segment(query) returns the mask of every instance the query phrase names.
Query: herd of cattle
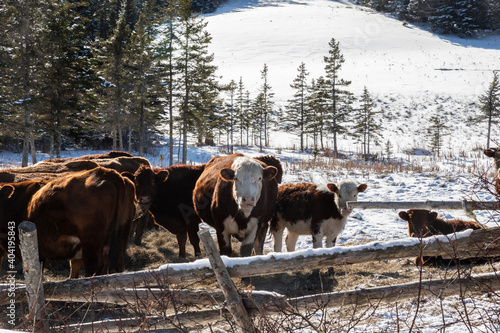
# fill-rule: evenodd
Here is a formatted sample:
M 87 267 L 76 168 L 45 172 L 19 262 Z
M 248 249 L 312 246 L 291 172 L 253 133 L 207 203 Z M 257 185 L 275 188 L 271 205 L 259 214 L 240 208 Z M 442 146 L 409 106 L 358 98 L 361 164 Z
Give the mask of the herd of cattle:
M 280 161 L 273 156 L 250 157 L 240 154 L 214 157 L 204 165 L 176 165 L 161 169 L 153 169 L 147 159 L 122 152 L 111 152 L 74 158 L 48 160 L 33 166 L 0 171 L 0 260 L 13 253 L 20 254 L 17 236 L 14 245 L 8 234 L 13 221 L 16 225 L 26 220 L 34 222 L 37 227 L 40 260 L 70 260 L 70 278 L 77 278 L 83 266 L 86 277 L 124 271 L 124 255 L 131 236 L 139 246 L 145 227 L 158 224 L 177 236 L 180 257 L 186 258 L 186 245 L 188 237 L 197 257 L 201 255 L 198 235 L 199 225 L 203 221 L 215 229 L 220 252 L 224 255 L 232 255 L 231 236 L 241 240 L 240 255 L 262 254 L 266 236 L 269 230 L 274 239 L 274 251 L 281 252 L 283 232 L 287 229 L 286 243 L 287 251 L 294 251 L 298 235 L 312 235 L 313 248 L 322 247 L 324 237 L 328 248 L 334 246 L 338 235 L 342 232 L 351 211 L 346 202 L 357 200 L 357 195 L 367 189 L 367 185 L 345 180 L 337 184 L 317 185 L 310 183 L 281 184 L 283 172 Z M 477 223 L 457 220 L 447 221 L 438 218 L 436 213 L 422 210 L 409 210 L 398 215 L 408 223 L 410 237 L 427 237 L 434 234 L 446 234 L 471 228 L 482 228 Z M 492 149 L 483 152 L 488 156 L 495 157 L 497 172 L 500 168 L 500 152 Z M 422 264 L 439 258 L 416 258 L 416 264 Z M 496 189 L 500 195 L 500 180 L 496 179 Z

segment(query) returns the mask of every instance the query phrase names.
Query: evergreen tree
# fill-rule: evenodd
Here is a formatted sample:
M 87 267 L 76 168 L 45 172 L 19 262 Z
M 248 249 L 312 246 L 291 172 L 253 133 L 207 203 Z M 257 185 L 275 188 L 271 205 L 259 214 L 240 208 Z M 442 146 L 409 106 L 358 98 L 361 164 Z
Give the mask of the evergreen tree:
M 439 116 L 433 116 L 429 119 L 431 124 L 429 128 L 429 133 L 428 135 L 430 139 L 430 148 L 433 153 L 439 156 L 442 149 L 442 144 L 443 137 L 450 133 L 446 133 L 446 129 L 448 128 Z
M 154 72 L 154 63 L 152 43 L 155 36 L 154 34 L 152 16 L 152 7 L 153 1 L 148 1 L 144 3 L 144 10 L 140 14 L 134 30 L 131 35 L 130 42 L 127 46 L 125 59 L 129 83 L 132 87 L 128 92 L 128 108 L 129 112 L 128 123 L 129 128 L 136 128 L 139 135 L 139 155 L 144 155 L 144 149 L 148 131 L 153 129 L 158 119 L 158 108 L 157 97 L 161 88 L 158 76 Z M 132 139 L 129 135 L 129 152 L 131 148 Z
M 127 76 L 126 63 L 126 56 L 127 46 L 130 40 L 131 31 L 126 22 L 126 13 L 124 4 L 123 4 L 121 13 L 116 25 L 110 38 L 106 40 L 102 48 L 101 56 L 102 60 L 102 76 L 106 81 L 106 86 L 104 108 L 103 112 L 106 116 L 106 120 L 108 124 L 107 128 L 111 133 L 113 140 L 113 149 L 124 149 L 123 141 L 124 119 L 126 94 L 130 87 Z
M 193 14 L 190 8 L 191 0 L 181 0 L 179 24 L 180 31 L 179 44 L 179 56 L 176 61 L 179 71 L 179 81 L 181 100 L 182 150 L 182 163 L 187 163 L 187 137 L 189 129 L 197 133 L 199 143 L 204 136 L 208 140 L 213 140 L 212 128 L 210 124 L 214 117 L 214 110 L 222 104 L 218 97 L 219 87 L 215 77 L 216 66 L 212 64 L 214 56 L 208 53 L 208 46 L 211 41 L 211 35 L 205 30 L 207 23 L 197 14 Z
M 355 123 L 352 129 L 352 135 L 361 142 L 363 149 L 363 154 L 366 156 L 370 154 L 370 143 L 381 137 L 381 125 L 377 121 L 376 117 L 380 112 L 374 111 L 374 102 L 365 86 L 363 92 L 361 99 L 361 107 L 355 110 L 353 120 L 354 118 Z
M 62 135 L 70 130 L 75 133 L 89 130 L 95 118 L 94 110 L 95 106 L 95 88 L 98 84 L 97 78 L 92 69 L 89 53 L 82 51 L 91 47 L 88 42 L 84 24 L 85 20 L 78 18 L 76 10 L 82 4 L 75 2 L 51 2 L 48 6 L 46 24 L 42 27 L 43 35 L 40 41 L 47 46 L 44 50 L 43 57 L 45 63 L 50 65 L 43 68 L 40 80 L 42 87 L 39 99 L 39 125 L 49 134 L 50 158 L 54 157 L 54 149 L 56 157 L 61 158 Z
M 435 14 L 429 19 L 433 24 L 434 29 L 439 32 L 449 34 L 454 34 L 462 36 L 470 36 L 477 32 L 483 25 L 487 18 L 487 4 L 482 0 L 442 0 L 440 5 L 437 3 Z
M 260 97 L 258 97 L 260 108 L 259 112 L 261 124 L 260 129 L 261 127 L 260 136 L 260 141 L 259 145 L 261 150 L 261 152 L 263 148 L 263 144 L 262 140 L 264 140 L 264 144 L 266 147 L 269 146 L 269 129 L 271 121 L 271 117 L 273 109 L 273 104 L 272 99 L 274 96 L 272 89 L 268 82 L 268 67 L 265 63 L 263 69 L 261 72 L 261 77 L 263 82 L 259 90 L 260 92 Z
M 244 90 L 244 86 L 243 81 L 241 76 L 238 84 L 236 101 L 238 116 L 238 120 L 239 124 L 238 124 L 240 131 L 240 145 L 243 146 L 243 139 L 244 135 L 243 133 L 246 129 L 247 136 L 246 143 L 248 146 L 248 142 L 249 120 L 248 122 L 249 103 L 250 103 Z
M 328 101 L 327 109 L 330 117 L 329 122 L 330 129 L 333 134 L 333 148 L 335 156 L 338 155 L 337 139 L 338 135 L 346 133 L 346 129 L 343 124 L 349 111 L 353 100 L 352 93 L 344 89 L 352 83 L 340 78 L 339 73 L 345 60 L 340 51 L 339 43 L 333 37 L 329 43 L 329 55 L 324 57 L 326 76 L 326 81 L 329 87 L 328 92 Z
M 306 80 L 309 73 L 307 71 L 304 63 L 301 64 L 298 69 L 298 73 L 292 84 L 290 85 L 295 91 L 293 99 L 289 100 L 288 108 L 289 120 L 291 123 L 292 128 L 297 131 L 300 138 L 300 150 L 304 150 L 304 141 L 305 131 L 307 112 L 308 112 L 306 100 L 307 100 L 308 85 Z
M 329 87 L 325 78 L 321 76 L 316 80 L 312 80 L 310 87 L 310 92 L 308 98 L 308 108 L 309 112 L 307 117 L 306 126 L 306 132 L 313 135 L 314 147 L 318 147 L 318 140 L 320 148 L 324 150 L 324 137 L 326 136 L 328 115 L 327 106 L 328 105 Z
M 176 60 L 175 55 L 177 48 L 179 36 L 177 30 L 178 22 L 176 18 L 179 5 L 179 1 L 171 1 L 169 5 L 163 13 L 164 19 L 163 28 L 161 32 L 164 37 L 155 47 L 154 57 L 156 61 L 156 71 L 165 88 L 163 92 L 159 96 L 163 96 L 166 101 L 166 111 L 163 113 L 168 117 L 169 155 L 169 165 L 173 165 L 174 145 L 174 141 L 173 137 L 174 133 L 174 96 L 175 92 L 174 85 L 174 78 L 178 73 L 178 69 L 175 65 Z M 158 34 L 161 31 L 157 29 Z
M 234 138 L 234 134 L 236 123 L 235 98 L 237 86 L 234 80 L 231 81 L 226 88 L 227 92 L 228 92 L 230 101 L 227 104 L 228 115 L 227 119 L 229 123 L 228 130 L 228 141 L 227 139 L 229 149 L 228 149 L 231 154 L 233 153 Z
M 489 148 L 490 146 L 491 134 L 491 129 L 492 125 L 500 123 L 499 122 L 498 118 L 500 114 L 500 83 L 498 73 L 494 71 L 493 75 L 493 79 L 485 93 L 479 97 L 479 102 L 481 106 L 482 114 L 476 117 L 471 119 L 473 123 L 487 121 L 487 125 L 488 129 L 487 134 L 487 140 L 486 147 Z

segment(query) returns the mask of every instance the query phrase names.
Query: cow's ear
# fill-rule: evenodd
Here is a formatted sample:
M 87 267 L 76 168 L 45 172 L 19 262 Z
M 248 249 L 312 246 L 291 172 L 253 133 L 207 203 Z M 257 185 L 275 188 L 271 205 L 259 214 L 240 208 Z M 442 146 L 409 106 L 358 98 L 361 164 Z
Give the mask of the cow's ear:
M 9 185 L 5 185 L 0 188 L 0 198 L 5 199 L 9 198 L 11 196 L 15 189 L 13 186 Z
M 410 221 L 410 217 L 408 213 L 405 211 L 400 211 L 399 213 L 399 217 L 404 220 L 406 221 Z
M 271 180 L 271 179 L 275 178 L 278 172 L 277 168 L 273 166 L 269 166 L 263 169 L 263 179 L 267 180 Z
M 225 168 L 221 170 L 220 173 L 219 172 L 221 178 L 225 181 L 233 181 L 235 177 L 235 171 L 230 168 Z
M 122 171 L 124 172 L 121 172 L 122 177 L 128 178 L 129 179 L 133 182 L 135 182 L 135 178 L 134 174 L 131 173 L 127 171 Z
M 357 190 L 358 188 L 358 192 L 364 192 L 367 188 L 367 184 L 362 184 L 358 185 Z
M 331 192 L 338 193 L 338 187 L 333 183 L 329 183 L 328 182 L 327 187 Z
M 433 220 L 437 218 L 438 217 L 438 213 L 436 212 L 429 212 L 429 218 Z
M 169 171 L 167 170 L 161 170 L 156 173 L 155 178 L 156 183 L 159 184 L 166 181 L 168 179 L 169 175 Z
M 491 149 L 487 149 L 483 150 L 483 152 L 486 156 L 491 157 L 495 157 L 495 150 L 494 150 L 490 148 Z

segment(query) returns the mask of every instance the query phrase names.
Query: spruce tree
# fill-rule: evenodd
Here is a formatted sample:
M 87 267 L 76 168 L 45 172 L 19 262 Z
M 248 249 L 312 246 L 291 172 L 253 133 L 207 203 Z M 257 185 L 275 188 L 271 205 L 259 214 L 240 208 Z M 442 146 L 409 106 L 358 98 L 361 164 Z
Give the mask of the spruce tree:
M 260 133 L 260 141 L 259 145 L 262 152 L 262 139 L 264 140 L 264 144 L 266 147 L 269 146 L 269 130 L 271 123 L 271 118 L 274 102 L 273 104 L 272 98 L 274 97 L 274 93 L 272 92 L 272 88 L 269 83 L 268 76 L 268 67 L 265 63 L 263 69 L 261 72 L 261 78 L 263 82 L 259 90 L 260 91 L 259 104 L 261 104 L 260 115 L 260 119 L 262 126 Z
M 494 71 L 492 81 L 489 86 L 485 93 L 479 97 L 479 101 L 482 113 L 482 114 L 472 119 L 475 123 L 486 121 L 488 130 L 487 131 L 487 140 L 486 147 L 489 148 L 490 146 L 491 134 L 491 126 L 499 123 L 498 119 L 500 115 L 500 83 L 498 73 Z
M 327 123 L 328 113 L 327 108 L 328 102 L 328 95 L 329 87 L 325 78 L 322 76 L 316 80 L 312 80 L 310 87 L 310 92 L 308 98 L 308 108 L 309 112 L 307 117 L 306 126 L 306 133 L 312 133 L 314 142 L 314 147 L 318 147 L 318 141 L 321 149 L 324 149 L 324 141 L 327 131 Z
M 328 91 L 328 103 L 327 108 L 329 115 L 329 125 L 330 129 L 333 134 L 333 145 L 334 155 L 338 156 L 338 150 L 337 139 L 340 134 L 346 133 L 346 128 L 344 124 L 346 117 L 350 110 L 350 106 L 353 100 L 352 93 L 344 89 L 352 83 L 340 78 L 340 71 L 345 60 L 340 51 L 339 43 L 333 37 L 329 43 L 329 55 L 324 57 L 326 76 L 326 81 L 329 88 Z
M 100 56 L 102 60 L 102 76 L 106 81 L 106 87 L 104 109 L 102 110 L 105 115 L 108 124 L 107 128 L 110 132 L 113 140 L 113 149 L 124 150 L 123 139 L 125 104 L 127 92 L 130 88 L 127 76 L 126 63 L 126 53 L 130 38 L 131 31 L 126 21 L 126 15 L 125 6 L 123 5 L 119 18 L 111 36 L 105 42 Z
M 446 131 L 448 127 L 444 123 L 439 116 L 433 116 L 429 119 L 431 124 L 429 128 L 429 132 L 428 136 L 430 139 L 430 150 L 439 157 L 442 149 L 443 137 L 449 134 Z
M 374 103 L 373 99 L 370 95 L 368 90 L 365 86 L 363 92 L 361 99 L 361 106 L 357 109 L 354 110 L 353 119 L 355 123 L 352 129 L 352 135 L 362 144 L 363 150 L 363 155 L 366 156 L 370 155 L 370 143 L 381 137 L 381 126 L 376 117 L 380 112 L 374 111 Z
M 143 156 L 148 133 L 155 125 L 158 119 L 158 109 L 157 96 L 161 88 L 159 80 L 159 76 L 154 74 L 154 63 L 152 43 L 155 36 L 154 34 L 152 16 L 152 7 L 153 1 L 147 1 L 131 34 L 130 41 L 126 49 L 126 58 L 125 58 L 128 80 L 131 87 L 128 91 L 128 117 L 127 122 L 129 127 L 137 130 L 139 137 L 139 155 Z M 131 148 L 132 139 L 129 135 L 129 152 Z
M 211 36 L 206 30 L 207 23 L 197 14 L 193 14 L 190 8 L 191 0 L 181 0 L 179 26 L 180 31 L 179 40 L 179 54 L 177 61 L 181 101 L 180 106 L 182 133 L 182 163 L 187 163 L 187 140 L 189 131 L 196 132 L 199 142 L 203 136 L 208 140 L 213 140 L 212 128 L 210 124 L 214 117 L 214 110 L 222 104 L 218 96 L 220 88 L 215 77 L 216 66 L 212 64 L 215 55 L 208 53 L 208 47 L 211 41 Z
M 302 62 L 298 69 L 298 73 L 292 84 L 290 86 L 295 92 L 293 98 L 289 102 L 287 108 L 289 117 L 288 119 L 291 123 L 291 127 L 298 133 L 300 140 L 300 150 L 304 150 L 304 141 L 307 112 L 307 95 L 308 91 L 307 78 L 309 74 L 306 69 L 305 64 Z

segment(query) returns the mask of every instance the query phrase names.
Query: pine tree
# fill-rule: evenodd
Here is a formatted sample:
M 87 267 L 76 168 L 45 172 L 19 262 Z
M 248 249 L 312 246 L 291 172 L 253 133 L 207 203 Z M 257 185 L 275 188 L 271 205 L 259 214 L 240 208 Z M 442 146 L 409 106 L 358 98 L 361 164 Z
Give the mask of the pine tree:
M 130 129 L 137 128 L 139 136 L 139 155 L 144 155 L 145 144 L 148 131 L 153 128 L 158 118 L 157 95 L 161 88 L 158 75 L 154 75 L 154 62 L 152 45 L 152 41 L 155 37 L 153 27 L 152 14 L 152 7 L 153 1 L 148 1 L 144 3 L 144 10 L 140 13 L 139 18 L 130 37 L 130 42 L 127 46 L 125 52 L 125 58 L 128 80 L 131 88 L 128 92 L 128 110 L 129 112 L 127 122 Z M 133 140 L 129 134 L 129 151 L 132 150 L 131 144 Z
M 448 128 L 439 116 L 433 116 L 429 119 L 431 124 L 429 128 L 430 148 L 432 152 L 438 156 L 440 156 L 442 145 L 443 137 L 450 133 L 446 133 L 446 129 Z
M 291 128 L 297 131 L 300 138 L 300 150 L 304 150 L 304 141 L 305 131 L 307 112 L 307 91 L 308 93 L 307 77 L 309 74 L 307 71 L 304 63 L 301 63 L 298 69 L 298 73 L 292 84 L 290 85 L 295 91 L 293 99 L 289 100 L 289 103 L 287 108 L 289 117 L 289 121 L 291 121 Z
M 125 101 L 127 92 L 130 87 L 128 84 L 127 72 L 125 67 L 126 63 L 126 52 L 130 37 L 131 31 L 127 24 L 125 6 L 122 6 L 122 10 L 119 18 L 111 36 L 105 42 L 103 46 L 101 56 L 103 64 L 102 71 L 102 76 L 107 81 L 105 94 L 106 98 L 105 108 L 103 111 L 106 115 L 109 130 L 113 139 L 113 149 L 124 150 L 123 140 Z
M 238 116 L 238 120 L 239 124 L 238 124 L 240 131 L 240 145 L 243 146 L 243 140 L 244 135 L 243 133 L 246 129 L 247 137 L 246 143 L 248 146 L 248 136 L 249 126 L 248 122 L 249 102 L 246 97 L 247 95 L 245 94 L 243 81 L 241 76 L 238 84 L 236 101 Z
M 228 141 L 229 151 L 232 155 L 233 152 L 234 138 L 234 133 L 236 124 L 235 117 L 236 119 L 235 104 L 235 97 L 237 86 L 234 80 L 231 81 L 226 88 L 229 95 L 230 100 L 227 105 L 228 115 L 227 119 L 229 123 L 228 132 Z
M 191 0 L 181 0 L 179 24 L 180 31 L 179 44 L 179 55 L 177 62 L 179 73 L 179 81 L 181 100 L 182 154 L 182 163 L 187 163 L 187 137 L 189 129 L 196 133 L 200 142 L 202 137 L 212 141 L 213 137 L 211 122 L 214 118 L 214 110 L 222 104 L 218 97 L 219 87 L 215 77 L 216 66 L 212 64 L 214 56 L 208 53 L 208 47 L 211 41 L 211 35 L 205 30 L 207 23 L 197 14 L 193 14 L 190 8 Z
M 485 93 L 479 97 L 479 103 L 481 104 L 481 108 L 482 114 L 472 120 L 475 122 L 487 121 L 487 125 L 488 129 L 487 134 L 487 142 L 486 147 L 489 148 L 490 147 L 491 133 L 491 129 L 492 125 L 499 123 L 498 117 L 500 116 L 500 83 L 498 73 L 494 71 L 493 75 L 493 79 Z
M 262 152 L 263 147 L 262 139 L 264 139 L 264 144 L 266 147 L 269 146 L 269 129 L 271 121 L 271 116 L 273 109 L 273 105 L 272 98 L 274 97 L 274 93 L 272 92 L 272 88 L 269 84 L 268 79 L 268 67 L 265 63 L 263 69 L 261 72 L 261 78 L 263 82 L 259 90 L 260 91 L 259 104 L 261 104 L 260 113 L 260 119 L 262 126 L 260 133 L 260 141 L 259 145 Z
M 164 37 L 155 47 L 154 57 L 156 61 L 156 74 L 163 83 L 165 89 L 160 94 L 166 101 L 166 111 L 163 113 L 168 117 L 169 155 L 169 165 L 175 164 L 173 159 L 174 151 L 174 96 L 175 92 L 174 85 L 174 78 L 178 73 L 178 69 L 175 65 L 175 55 L 179 38 L 177 30 L 178 22 L 176 18 L 179 7 L 179 1 L 172 1 L 163 13 L 164 19 L 160 27 L 163 27 L 161 32 Z M 157 32 L 160 33 L 159 28 L 157 28 Z
M 352 135 L 361 142 L 363 149 L 363 154 L 367 157 L 370 153 L 370 143 L 381 137 L 381 125 L 377 122 L 376 115 L 381 112 L 374 111 L 374 102 L 368 90 L 365 86 L 363 92 L 361 99 L 361 107 L 355 110 L 353 118 L 355 123 L 352 129 Z
M 335 156 L 338 156 L 337 137 L 341 134 L 346 133 L 346 129 L 343 124 L 349 111 L 353 100 L 352 93 L 344 89 L 352 83 L 340 78 L 339 73 L 345 60 L 340 51 L 339 43 L 333 37 L 329 43 L 329 55 L 324 57 L 326 76 L 326 81 L 329 87 L 328 92 L 328 98 L 329 102 L 327 108 L 330 117 L 329 122 L 330 129 L 333 134 L 333 148 Z
M 308 98 L 308 108 L 309 112 L 307 117 L 306 126 L 306 132 L 313 135 L 314 147 L 318 147 L 318 140 L 320 148 L 324 150 L 324 137 L 326 136 L 326 132 L 328 113 L 327 109 L 328 101 L 328 95 L 329 87 L 325 78 L 321 76 L 316 80 L 312 80 L 310 87 L 310 92 Z
M 43 35 L 40 41 L 47 46 L 44 50 L 43 57 L 45 64 L 51 64 L 42 70 L 41 80 L 43 88 L 40 94 L 39 117 L 39 125 L 49 134 L 50 158 L 54 157 L 54 149 L 56 157 L 61 158 L 62 138 L 64 134 L 70 131 L 76 134 L 89 130 L 91 125 L 96 119 L 94 110 L 95 102 L 94 87 L 98 85 L 98 80 L 92 69 L 90 54 L 81 50 L 86 48 L 90 50 L 92 45 L 88 42 L 84 24 L 85 20 L 77 16 L 76 9 L 83 4 L 75 2 L 51 2 L 48 6 L 46 24 L 42 26 Z

